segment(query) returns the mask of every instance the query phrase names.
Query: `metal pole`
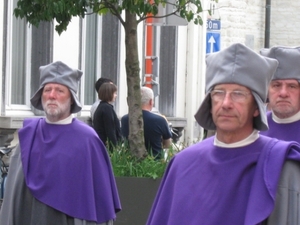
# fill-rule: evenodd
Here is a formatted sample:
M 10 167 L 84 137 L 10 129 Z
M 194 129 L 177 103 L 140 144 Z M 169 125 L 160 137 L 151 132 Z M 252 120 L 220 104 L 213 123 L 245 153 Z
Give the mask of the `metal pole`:
M 271 7 L 271 0 L 266 0 L 266 4 L 265 21 L 265 42 L 264 46 L 265 48 L 269 48 L 270 46 L 270 23 Z
M 146 38 L 145 42 L 146 48 L 145 67 L 145 86 L 152 88 L 153 68 L 153 59 L 152 61 L 153 53 L 153 29 L 154 31 L 153 24 L 153 18 L 147 18 L 146 21 Z M 148 16 L 151 16 L 153 14 L 148 14 Z M 153 0 L 150 0 L 150 2 L 153 2 Z

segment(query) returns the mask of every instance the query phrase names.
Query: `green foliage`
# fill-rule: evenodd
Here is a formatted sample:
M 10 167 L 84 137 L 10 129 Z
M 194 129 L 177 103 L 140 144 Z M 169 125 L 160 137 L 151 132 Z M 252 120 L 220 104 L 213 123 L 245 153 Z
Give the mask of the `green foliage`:
M 201 25 L 202 26 L 203 25 L 203 21 L 201 17 L 199 16 L 198 16 L 194 19 L 194 23 L 197 25 Z
M 35 25 L 33 26 L 38 26 L 40 21 L 52 21 L 54 18 L 58 24 L 56 27 L 56 29 L 60 35 L 64 30 L 66 30 L 73 16 L 77 16 L 84 17 L 86 12 L 87 12 L 88 2 L 87 0 L 50 0 L 52 1 L 46 0 L 19 0 L 17 3 L 17 8 L 14 9 L 14 14 L 16 17 L 25 18 L 29 23 Z
M 126 145 L 122 145 L 115 148 L 115 150 L 109 153 L 114 173 L 115 176 L 120 177 L 149 177 L 154 179 L 162 177 L 169 161 L 173 156 L 177 150 L 174 146 L 170 147 L 167 151 L 168 152 L 166 158 L 157 160 L 150 154 L 144 159 L 140 160 L 133 156 L 129 149 Z
M 203 23 L 201 16 L 199 14 L 204 11 L 201 4 L 201 0 L 177 0 L 173 3 L 165 0 L 154 0 L 150 1 L 140 0 L 125 0 L 121 1 L 115 0 L 44 0 L 18 0 L 17 6 L 14 10 L 14 14 L 16 17 L 25 18 L 31 24 L 38 26 L 40 21 L 52 21 L 54 18 L 57 22 L 56 31 L 60 34 L 66 30 L 73 17 L 78 16 L 83 18 L 89 13 L 97 13 L 100 15 L 111 13 L 119 18 L 119 19 L 123 25 L 125 22 L 121 15 L 124 10 L 137 16 L 137 21 L 140 22 L 144 20 L 148 17 L 157 15 L 160 4 L 164 6 L 171 4 L 174 12 L 170 13 L 179 15 L 188 21 L 192 21 L 196 24 L 202 25 Z M 163 16 L 165 17 L 169 16 L 170 15 Z

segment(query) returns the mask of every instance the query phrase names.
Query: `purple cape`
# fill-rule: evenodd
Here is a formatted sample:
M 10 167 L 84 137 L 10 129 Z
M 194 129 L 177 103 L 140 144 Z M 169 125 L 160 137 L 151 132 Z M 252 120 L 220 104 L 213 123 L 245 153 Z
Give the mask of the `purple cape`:
M 92 128 L 74 118 L 71 124 L 63 125 L 47 124 L 43 118 L 39 119 L 29 119 L 24 121 L 24 127 L 19 130 L 19 140 L 21 148 L 22 163 L 26 184 L 34 197 L 45 204 L 50 206 L 72 217 L 89 221 L 93 221 L 100 223 L 116 218 L 116 212 L 121 209 L 119 198 L 109 158 L 106 149 Z
M 298 141 L 296 142 L 300 143 L 300 120 L 291 123 L 283 124 L 276 123 L 272 118 L 272 113 L 269 111 L 267 114 L 268 123 L 269 127 L 269 130 L 265 131 L 261 131 L 260 134 L 271 137 L 276 138 L 281 140 L 290 141 Z
M 149 225 L 166 224 L 179 225 L 183 224 L 196 225 L 200 224 L 211 225 L 221 224 L 226 225 L 238 224 L 251 225 L 259 224 L 269 216 L 274 208 L 275 196 L 282 166 L 286 158 L 293 159 L 300 161 L 300 146 L 296 143 L 280 141 L 266 137 L 260 136 L 258 140 L 247 146 L 236 148 L 222 148 L 213 145 L 213 137 L 209 138 L 186 149 L 176 155 L 170 162 L 166 171 L 150 213 L 147 224 Z

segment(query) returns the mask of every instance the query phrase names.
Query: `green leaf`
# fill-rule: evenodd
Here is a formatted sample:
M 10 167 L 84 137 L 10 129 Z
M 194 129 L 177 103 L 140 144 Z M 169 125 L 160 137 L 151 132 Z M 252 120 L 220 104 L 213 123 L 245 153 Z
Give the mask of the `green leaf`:
M 124 144 L 116 147 L 113 151 L 109 153 L 112 166 L 115 176 L 141 177 L 150 177 L 154 179 L 162 177 L 169 161 L 173 157 L 174 153 L 174 149 L 172 148 L 169 149 L 169 153 L 165 161 L 164 159 L 157 160 L 150 154 L 143 160 L 139 160 L 132 155 L 130 149 L 128 148 L 128 144 Z
M 196 5 L 198 5 L 197 8 L 197 13 L 199 13 L 203 11 L 203 10 L 200 0 L 199 3 Z
M 193 18 L 194 17 L 194 13 L 191 11 L 189 11 L 186 15 L 186 19 L 190 22 Z
M 158 13 L 158 7 L 155 5 L 153 5 L 152 12 L 153 15 L 157 15 Z
M 201 17 L 199 16 L 198 21 L 198 25 L 199 23 L 202 27 L 203 24 L 203 21 Z
M 210 10 L 208 10 L 209 15 L 212 15 L 212 11 Z

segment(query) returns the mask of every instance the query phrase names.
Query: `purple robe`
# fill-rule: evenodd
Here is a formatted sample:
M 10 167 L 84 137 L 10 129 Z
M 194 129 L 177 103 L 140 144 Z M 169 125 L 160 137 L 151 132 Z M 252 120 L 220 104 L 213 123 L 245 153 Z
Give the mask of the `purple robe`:
M 291 123 L 281 124 L 274 122 L 274 120 L 272 118 L 272 112 L 269 111 L 267 114 L 268 123 L 269 127 L 269 130 L 265 131 L 261 131 L 260 134 L 270 137 L 276 138 L 281 140 L 290 141 L 298 141 L 296 142 L 300 143 L 300 120 Z
M 271 213 L 273 209 L 278 182 L 282 166 L 286 158 L 300 161 L 300 146 L 294 142 L 286 142 L 280 141 L 266 137 L 260 136 L 255 142 L 247 146 L 235 148 L 225 148 L 214 146 L 213 143 L 214 137 L 209 138 L 201 142 L 189 147 L 176 155 L 170 162 L 166 171 L 148 219 L 147 225 L 155 225 L 159 224 L 170 225 L 180 225 L 184 224 L 195 225 L 203 224 L 208 225 L 214 225 L 218 224 L 227 225 L 237 224 L 252 225 L 259 224 L 265 220 Z
M 72 123 L 64 125 L 50 124 L 46 123 L 45 119 L 29 119 L 24 121 L 24 127 L 19 130 L 19 140 L 21 148 L 22 165 L 26 184 L 34 197 L 43 203 L 74 218 L 102 223 L 116 218 L 116 214 L 121 208 L 118 194 L 109 158 L 106 149 L 92 128 L 77 119 L 73 119 Z

